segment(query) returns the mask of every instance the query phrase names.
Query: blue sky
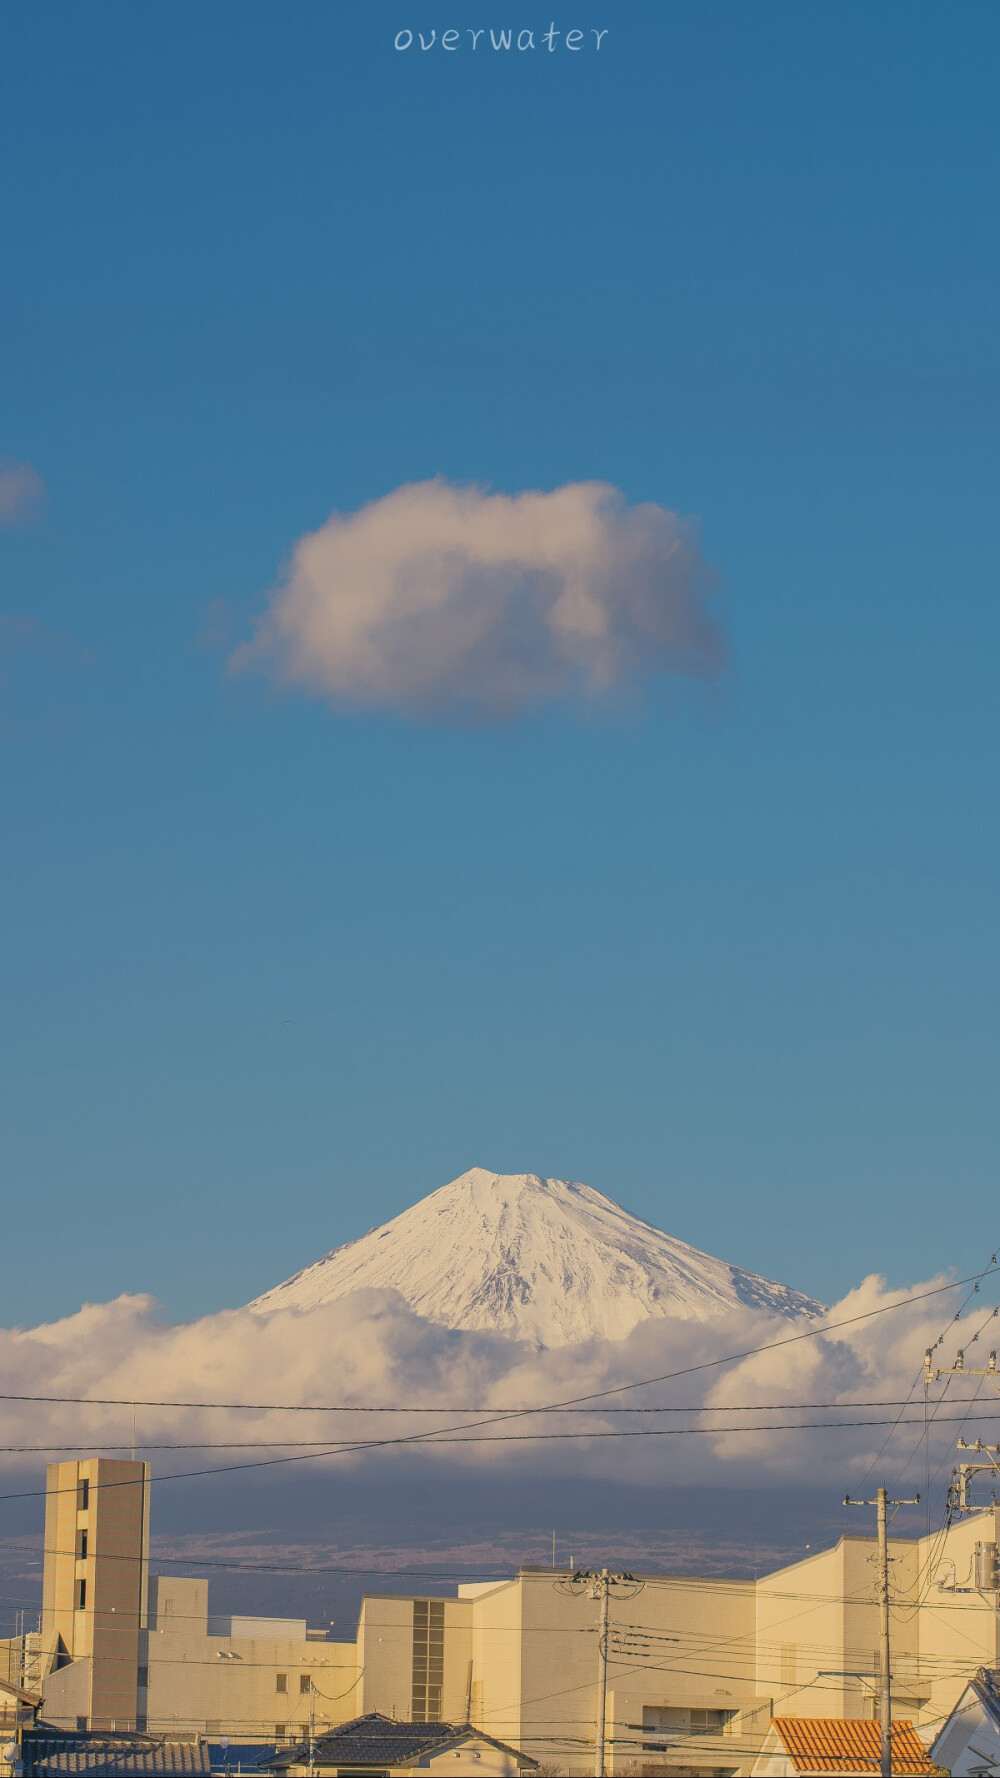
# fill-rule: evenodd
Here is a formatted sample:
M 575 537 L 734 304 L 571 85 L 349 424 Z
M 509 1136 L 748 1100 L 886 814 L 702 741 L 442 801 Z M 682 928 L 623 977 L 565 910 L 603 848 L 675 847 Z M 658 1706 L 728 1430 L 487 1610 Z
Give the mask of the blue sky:
M 947 1263 L 976 1270 L 996 1240 L 996 490 L 997 282 L 995 77 L 1000 27 L 995 6 L 569 2 L 556 24 L 609 29 L 599 53 L 400 56 L 391 43 L 400 26 L 549 25 L 526 0 L 348 0 L 292 7 L 171 4 L 7 8 L 0 84 L 5 192 L 1 454 L 33 465 L 46 485 L 42 506 L 0 532 L 3 612 L 3 1168 L 10 1205 L 4 1320 L 36 1320 L 126 1288 L 154 1290 L 177 1316 L 240 1301 L 473 1164 L 583 1178 L 681 1237 L 830 1299 L 875 1266 L 902 1282 Z M 664 681 L 614 709 L 541 708 L 513 723 L 454 723 L 343 709 L 224 669 L 297 540 L 328 516 L 435 474 L 511 492 L 594 478 L 701 520 L 703 551 L 721 574 L 732 667 L 707 686 Z

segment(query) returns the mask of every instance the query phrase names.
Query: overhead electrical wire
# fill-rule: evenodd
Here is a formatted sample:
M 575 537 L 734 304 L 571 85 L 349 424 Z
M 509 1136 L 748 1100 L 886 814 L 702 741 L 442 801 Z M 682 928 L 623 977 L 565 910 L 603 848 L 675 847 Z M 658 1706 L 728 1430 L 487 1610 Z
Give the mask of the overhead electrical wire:
M 422 1445 L 559 1442 L 699 1436 L 755 1436 L 765 1432 L 803 1432 L 819 1430 L 849 1430 L 920 1424 L 917 1419 L 903 1420 L 870 1419 L 797 1422 L 766 1422 L 755 1425 L 648 1427 L 557 1432 L 465 1433 L 462 1428 L 442 1428 L 416 1439 L 387 1439 L 359 1445 L 349 1440 L 290 1440 L 204 1441 L 161 1444 L 125 1441 L 121 1444 L 84 1447 L 76 1445 L 0 1446 L 0 1455 L 33 1454 L 70 1450 L 99 1451 L 132 1449 L 154 1451 L 269 1449 L 306 1449 L 312 1454 L 332 1454 L 418 1442 Z M 993 1411 L 939 1417 L 938 1424 L 1000 1423 L 1000 1402 Z M 121 1483 L 103 1482 L 101 1488 L 139 1485 L 131 1480 Z M 1 1495 L 0 1499 L 25 1498 L 32 1495 Z M 225 1471 L 208 1470 L 193 1474 L 213 1474 Z M 161 1480 L 181 1479 L 178 1475 L 157 1478 Z M 34 1490 L 33 1494 L 44 1495 L 47 1490 Z M 253 1467 L 257 1465 L 235 1465 L 231 1468 Z
M 635 1405 L 506 1407 L 497 1404 L 461 1405 L 391 1405 L 358 1403 L 319 1406 L 271 1403 L 264 1404 L 167 1401 L 127 1401 L 123 1398 L 13 1396 L 0 1394 L 0 1400 L 37 1404 L 57 1403 L 86 1406 L 110 1406 L 243 1411 L 342 1414 L 491 1414 L 514 1417 L 557 1414 L 603 1416 L 613 1414 L 700 1414 L 729 1412 L 798 1411 L 842 1408 L 883 1407 L 904 1407 L 910 1405 L 912 1393 L 905 1398 L 875 1398 L 844 1401 Z M 971 1397 L 951 1397 L 954 1402 L 976 1402 L 978 1393 Z

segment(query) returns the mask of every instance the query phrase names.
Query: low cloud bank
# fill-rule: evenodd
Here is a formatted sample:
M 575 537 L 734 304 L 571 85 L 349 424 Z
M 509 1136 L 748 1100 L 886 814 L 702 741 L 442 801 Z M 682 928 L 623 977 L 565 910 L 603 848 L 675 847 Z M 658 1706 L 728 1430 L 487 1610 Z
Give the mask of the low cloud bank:
M 658 1319 L 645 1322 L 623 1342 L 596 1342 L 539 1352 L 494 1334 L 449 1331 L 418 1316 L 394 1291 L 364 1290 L 330 1305 L 266 1316 L 234 1309 L 171 1327 L 149 1297 L 125 1296 L 40 1327 L 0 1331 L 0 1389 L 5 1394 L 202 1402 L 340 1406 L 372 1411 L 285 1413 L 261 1405 L 239 1414 L 212 1407 L 136 1407 L 138 1439 L 160 1474 L 297 1454 L 289 1450 L 212 1449 L 223 1441 L 345 1441 L 367 1449 L 319 1459 L 309 1466 L 410 1463 L 418 1450 L 430 1465 L 541 1475 L 615 1477 L 649 1485 L 668 1479 L 813 1481 L 824 1465 L 842 1488 L 878 1453 L 889 1427 L 824 1427 L 829 1420 L 891 1420 L 898 1410 L 860 1404 L 905 1400 L 919 1371 L 923 1353 L 947 1324 L 952 1297 L 943 1295 L 792 1342 L 801 1325 L 739 1309 L 708 1324 Z M 132 1435 L 132 1407 L 5 1401 L 9 1467 L 45 1462 L 45 1447 L 127 1449 Z M 589 1404 L 602 1412 L 583 1416 L 529 1414 L 516 1420 L 461 1428 L 503 1409 L 543 1407 L 689 1368 L 689 1374 Z M 828 1312 L 830 1324 L 899 1304 L 904 1296 L 873 1276 Z M 893 1464 L 919 1440 L 920 1389 L 893 1440 Z M 691 1411 L 631 1416 L 609 1409 L 654 1404 Z M 730 1430 L 759 1418 L 742 1410 L 758 1404 L 766 1430 L 749 1435 Z M 782 1343 L 734 1363 L 710 1362 L 772 1341 Z M 943 1422 L 939 1442 L 945 1454 L 961 1428 Z M 819 1423 L 811 1433 L 778 1430 L 789 1421 Z M 949 1334 L 957 1346 L 970 1338 L 972 1325 Z M 372 1442 L 396 1438 L 407 1442 L 372 1452 Z M 587 1439 L 542 1438 L 584 1429 Z M 196 1447 L 182 1451 L 148 1449 L 168 1444 Z M 639 1426 L 638 1438 L 613 1436 Z
M 353 513 L 337 513 L 295 545 L 284 582 L 273 593 L 253 637 L 230 656 L 231 669 L 257 668 L 283 684 L 346 705 L 374 707 L 408 714 L 507 718 L 554 700 L 585 702 L 630 691 L 663 674 L 703 677 L 720 670 L 726 649 L 713 604 L 715 577 L 701 556 L 696 526 L 654 502 L 630 506 L 617 488 L 596 481 L 507 495 L 437 479 L 401 487 Z

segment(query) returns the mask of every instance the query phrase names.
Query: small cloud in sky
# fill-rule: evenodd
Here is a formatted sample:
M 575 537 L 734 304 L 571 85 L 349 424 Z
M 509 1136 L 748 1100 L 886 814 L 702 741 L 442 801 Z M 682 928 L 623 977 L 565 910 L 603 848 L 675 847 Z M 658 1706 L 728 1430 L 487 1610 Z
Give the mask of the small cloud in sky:
M 664 674 L 703 678 L 721 670 L 725 657 L 724 635 L 712 601 L 717 579 L 701 555 L 696 524 L 655 503 L 631 505 L 617 488 L 600 482 L 572 483 L 548 492 L 496 493 L 439 479 L 405 485 L 352 513 L 333 513 L 319 529 L 302 537 L 251 638 L 230 656 L 231 669 L 258 668 L 282 684 L 342 704 L 427 716 L 472 714 L 502 720 L 555 700 L 585 702 L 631 691 Z
M 38 473 L 30 464 L 0 457 L 0 525 L 13 525 L 30 515 L 43 497 L 44 485 Z

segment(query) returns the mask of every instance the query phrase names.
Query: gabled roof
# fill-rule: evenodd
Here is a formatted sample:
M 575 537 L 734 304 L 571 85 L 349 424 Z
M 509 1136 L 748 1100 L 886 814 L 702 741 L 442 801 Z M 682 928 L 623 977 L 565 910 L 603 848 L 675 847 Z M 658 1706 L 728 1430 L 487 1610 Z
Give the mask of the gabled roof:
M 504 1743 L 469 1725 L 456 1725 L 441 1721 L 423 1722 L 403 1722 L 373 1712 L 345 1723 L 316 1737 L 314 1759 L 317 1766 L 385 1767 L 406 1765 L 421 1757 L 467 1739 L 474 1738 L 509 1754 L 522 1769 L 532 1770 L 537 1762 Z M 304 1742 L 277 1755 L 263 1764 L 261 1770 L 274 1772 L 305 1763 L 309 1757 L 308 1744 Z
M 939 1759 L 946 1768 L 953 1766 L 963 1747 L 972 1751 L 972 1737 L 986 1732 L 1000 1738 L 1000 1674 L 990 1668 L 980 1668 L 968 1683 L 945 1720 L 939 1726 L 929 1749 L 931 1757 Z
M 862 1719 L 820 1719 L 775 1717 L 771 1723 L 797 1773 L 852 1774 L 879 1774 L 881 1737 L 879 1722 Z M 892 1725 L 892 1765 L 894 1774 L 910 1775 L 933 1774 L 937 1769 L 929 1759 L 923 1744 L 909 1720 L 897 1720 Z
M 20 1703 L 35 1708 L 39 1708 L 41 1704 L 41 1698 L 36 1694 L 30 1692 L 12 1682 L 0 1678 L 0 1692 L 6 1696 L 12 1696 Z
M 1000 1730 L 1000 1674 L 990 1668 L 980 1668 L 971 1682 L 971 1687 L 983 1704 L 986 1711 L 996 1727 Z
M 152 1736 L 138 1734 L 61 1731 L 45 1724 L 40 1730 L 28 1730 L 23 1736 L 22 1753 L 24 1778 L 209 1778 L 211 1768 L 207 1749 L 195 1742 L 171 1742 Z

